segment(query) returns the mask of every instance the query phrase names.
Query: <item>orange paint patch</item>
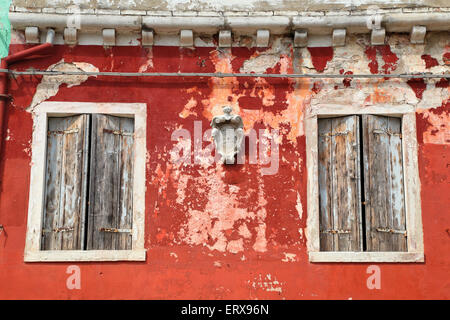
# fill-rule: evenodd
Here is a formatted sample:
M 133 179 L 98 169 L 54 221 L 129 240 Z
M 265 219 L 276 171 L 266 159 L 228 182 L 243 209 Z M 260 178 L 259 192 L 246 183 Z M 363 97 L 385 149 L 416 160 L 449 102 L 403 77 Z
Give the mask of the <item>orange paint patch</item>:
M 277 114 L 260 110 L 241 110 L 241 115 L 244 122 L 244 127 L 246 130 L 252 128 L 256 122 L 262 122 L 267 126 L 272 128 L 281 130 L 281 124 L 287 124 L 291 127 L 285 132 L 280 132 L 286 135 L 287 139 L 295 145 L 297 137 L 303 135 L 304 133 L 303 123 L 304 111 L 306 104 L 310 102 L 311 92 L 308 88 L 309 84 L 309 80 L 302 79 L 302 83 L 298 82 L 294 87 L 294 90 L 286 94 L 286 99 L 288 107 L 284 110 Z
M 233 87 L 238 87 L 238 80 L 234 77 L 229 77 L 225 78 L 210 78 L 209 85 L 212 89 L 212 91 L 208 99 L 201 100 L 204 107 L 203 116 L 211 121 L 214 116 L 222 114 L 222 108 L 227 105 L 232 107 L 234 113 L 239 113 L 239 107 L 238 100 L 239 96 L 233 95 L 232 91 Z M 231 61 L 234 60 L 230 49 L 222 53 L 216 50 L 211 53 L 210 57 L 215 67 L 215 72 L 226 73 L 233 73 Z
M 255 97 L 262 99 L 262 104 L 265 106 L 273 106 L 274 104 L 275 97 L 274 90 L 273 86 L 269 85 L 265 79 L 263 78 L 257 78 L 255 79 L 256 85 L 250 95 L 250 96 Z
M 142 73 L 148 71 L 149 68 L 153 68 L 154 67 L 153 62 L 153 52 L 151 47 L 150 49 L 149 47 L 147 56 L 147 60 L 144 64 L 139 67 L 139 72 Z
M 297 137 L 304 134 L 303 123 L 303 118 L 305 105 L 309 102 L 311 95 L 309 88 L 309 80 L 303 78 L 301 81 L 291 80 L 287 80 L 295 88 L 290 92 L 286 93 L 287 108 L 277 114 L 259 109 L 245 109 L 239 105 L 239 99 L 251 97 L 262 99 L 262 106 L 269 107 L 274 105 L 275 101 L 275 90 L 273 85 L 269 84 L 265 78 L 255 78 L 256 84 L 252 91 L 248 94 L 232 92 L 234 89 L 239 87 L 239 83 L 236 77 L 230 77 L 228 78 L 211 78 L 208 83 L 212 90 L 208 98 L 200 101 L 204 108 L 202 115 L 210 121 L 214 116 L 222 114 L 222 110 L 223 106 L 228 105 L 232 107 L 234 113 L 241 115 L 243 119 L 245 132 L 247 133 L 254 127 L 255 123 L 261 122 L 266 126 L 276 129 L 281 129 L 281 124 L 288 124 L 291 128 L 286 132 L 288 140 L 295 144 Z M 232 62 L 234 58 L 230 51 L 220 52 L 216 50 L 211 52 L 210 58 L 214 65 L 216 72 L 227 73 L 233 73 Z M 280 69 L 280 73 L 288 74 L 293 72 L 292 59 L 286 55 L 282 55 L 279 61 Z M 185 116 L 189 115 L 186 107 L 190 107 L 193 103 L 191 98 L 180 116 Z M 256 52 L 252 57 L 259 55 Z M 195 91 L 192 87 L 191 94 Z
M 378 84 L 373 83 L 373 92 L 365 99 L 365 103 L 367 104 L 371 104 L 386 103 L 391 102 L 393 97 L 392 96 L 388 91 L 379 88 L 378 85 L 385 81 L 382 79 L 378 81 Z
M 426 131 L 423 132 L 423 142 L 433 144 L 450 144 L 450 113 L 445 111 L 439 114 L 435 113 L 431 110 L 422 109 L 417 112 L 423 115 L 421 116 L 428 121 L 429 126 Z
M 196 116 L 197 116 L 197 112 L 191 110 L 197 106 L 197 102 L 192 96 L 191 98 L 188 102 L 184 107 L 184 109 L 180 112 L 179 116 L 182 118 L 186 118 L 191 115 Z

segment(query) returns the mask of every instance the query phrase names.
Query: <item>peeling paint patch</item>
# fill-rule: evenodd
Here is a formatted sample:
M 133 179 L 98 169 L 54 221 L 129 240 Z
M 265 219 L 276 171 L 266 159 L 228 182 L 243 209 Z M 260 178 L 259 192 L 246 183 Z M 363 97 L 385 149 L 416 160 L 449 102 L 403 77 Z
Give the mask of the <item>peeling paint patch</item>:
M 435 87 L 438 88 L 448 88 L 449 86 L 449 80 L 447 79 L 441 78 L 443 79 L 441 79 L 437 82 L 435 83 Z
M 437 60 L 437 59 L 434 58 L 427 54 L 425 54 L 421 56 L 421 58 L 425 63 L 427 69 L 429 69 L 435 66 L 438 66 L 439 64 Z
M 176 202 L 179 204 L 183 204 L 185 200 L 185 194 L 187 186 L 187 184 L 189 180 L 189 175 L 180 175 L 178 180 L 177 191 L 177 197 Z
M 5 141 L 9 141 L 13 139 L 12 138 L 11 134 L 10 129 L 7 129 L 6 134 L 6 136 Z
M 266 232 L 266 224 L 264 223 L 260 223 L 256 228 L 257 235 L 255 243 L 253 246 L 253 249 L 258 252 L 265 252 L 267 251 L 267 247 Z
M 421 114 L 422 118 L 428 122 L 427 130 L 423 132 L 423 143 L 438 144 L 450 144 L 450 101 L 448 101 L 443 103 L 442 107 L 435 109 L 422 109 L 418 110 L 418 113 Z
M 411 88 L 414 92 L 416 96 L 418 99 L 422 99 L 423 95 L 423 93 L 426 89 L 427 85 L 424 80 L 423 78 L 415 78 L 413 79 L 409 79 L 407 82 L 407 83 Z
M 398 61 L 399 60 L 395 53 L 392 52 L 389 45 L 383 45 L 379 46 L 368 46 L 365 51 L 366 56 L 370 60 L 369 65 L 370 73 L 375 74 L 379 72 L 379 63 L 377 59 L 378 56 L 381 56 L 382 60 L 383 60 L 384 64 L 381 68 L 383 73 L 389 74 L 392 71 L 396 70 Z
M 197 106 L 197 101 L 195 98 L 191 97 L 191 98 L 188 102 L 184 107 L 183 109 L 179 114 L 180 117 L 184 119 L 191 115 L 196 116 L 197 116 L 197 113 L 195 111 L 191 111 Z
M 443 54 L 443 61 L 445 65 L 450 66 L 450 52 L 447 52 Z
M 251 234 L 252 235 L 250 231 L 245 223 L 243 223 L 238 229 L 239 235 L 240 235 L 244 238 L 251 238 Z
M 153 68 L 154 67 L 153 62 L 153 53 L 152 48 L 149 48 L 148 51 L 147 57 L 147 61 L 142 65 L 139 67 L 139 71 L 137 72 L 144 73 L 142 72 L 147 72 L 149 68 Z
M 60 85 L 66 84 L 68 88 L 79 85 L 87 80 L 89 76 L 83 75 L 44 75 L 36 90 L 31 103 L 27 110 L 27 111 L 32 112 L 35 107 L 42 102 L 54 96 L 58 93 Z M 90 72 L 97 72 L 100 70 L 91 64 L 82 62 L 77 62 L 67 63 L 62 60 L 61 61 L 48 67 L 46 71 L 68 71 L 77 72 L 81 71 Z
M 260 274 L 254 279 L 256 280 L 250 281 L 252 280 L 247 281 L 248 284 L 255 289 L 261 289 L 268 292 L 275 292 L 282 293 L 282 283 L 281 283 L 277 280 L 275 276 L 268 274 L 264 276 Z
M 302 220 L 303 210 L 300 196 L 299 192 L 297 192 L 297 196 L 296 207 L 299 217 L 300 220 Z
M 238 96 L 233 95 L 232 90 L 233 87 L 237 87 L 239 83 L 235 77 L 230 77 L 226 78 L 211 78 L 209 81 L 209 85 L 212 89 L 208 99 L 201 100 L 204 107 L 203 116 L 211 121 L 213 117 L 222 113 L 222 107 L 226 105 L 231 105 L 234 114 L 239 112 Z M 233 55 L 231 54 L 231 50 L 219 51 L 216 50 L 211 52 L 210 58 L 215 67 L 215 72 L 228 73 L 232 73 L 233 71 L 231 62 L 233 59 Z
M 290 253 L 283 253 L 285 257 L 280 261 L 287 262 L 294 262 L 298 261 L 297 256 L 296 254 Z
M 299 235 L 300 240 L 303 240 L 304 236 L 304 232 L 303 228 L 299 228 L 301 229 L 298 229 Z
M 243 243 L 243 239 L 241 237 L 241 239 L 229 241 L 227 245 L 227 250 L 228 252 L 236 254 L 236 253 L 244 251 Z
M 343 81 L 343 86 L 347 88 L 351 86 L 351 83 L 352 79 L 350 78 L 344 78 Z M 346 74 L 344 75 L 350 74 L 350 75 L 354 73 L 351 71 L 344 72 L 344 69 L 339 70 L 340 74 Z
M 392 92 L 390 91 L 384 90 L 382 84 L 383 80 L 379 80 L 379 83 L 375 84 L 374 82 L 373 86 L 372 91 L 366 99 L 365 104 L 391 103 L 393 101 L 393 97 L 390 93 Z
M 254 240 L 253 249 L 258 252 L 263 252 L 267 251 L 266 227 L 266 211 L 264 207 L 267 203 L 261 185 L 260 190 L 248 190 L 249 197 L 253 196 L 254 192 L 257 192 L 259 209 L 253 211 L 242 207 L 238 198 L 241 191 L 238 186 L 229 185 L 223 181 L 223 168 L 219 165 L 206 170 L 199 171 L 201 177 L 193 177 L 193 185 L 201 185 L 205 187 L 208 201 L 203 209 L 194 209 L 188 208 L 188 218 L 186 223 L 182 225 L 178 233 L 181 241 L 190 245 L 199 245 L 204 246 L 213 251 L 236 253 L 243 252 Z M 255 227 L 248 228 L 249 224 L 255 225 Z
M 26 147 L 23 150 L 27 155 L 30 159 L 31 158 L 32 152 L 31 144 L 31 140 L 26 144 L 24 144 L 22 145 Z
M 301 81 L 287 80 L 289 90 L 284 93 L 287 107 L 280 112 L 265 111 L 261 106 L 267 107 L 271 107 L 275 105 L 275 86 L 265 79 L 259 78 L 254 79 L 253 89 L 238 91 L 240 84 L 236 77 L 231 77 L 227 78 L 211 78 L 209 81 L 209 86 L 211 90 L 209 97 L 201 100 L 203 107 L 202 115 L 209 120 L 214 116 L 222 113 L 222 106 L 227 105 L 232 106 L 233 112 L 241 115 L 244 123 L 244 129 L 247 134 L 252 127 L 257 123 L 262 123 L 266 126 L 275 129 L 281 129 L 283 124 L 289 125 L 282 128 L 287 135 L 288 140 L 293 144 L 297 144 L 297 137 L 304 134 L 303 125 L 304 108 L 310 97 L 309 82 L 306 78 Z M 229 73 L 233 72 L 232 62 L 234 57 L 229 50 L 221 51 L 214 50 L 210 54 L 210 59 L 214 65 L 216 72 Z M 274 54 L 277 58 L 273 60 L 275 68 L 280 68 L 280 73 L 288 73 L 292 72 L 292 58 L 285 54 Z M 184 109 L 181 115 L 186 115 L 188 111 Z M 244 87 L 250 86 L 248 83 L 243 83 Z M 263 67 L 269 67 L 267 64 Z
M 308 51 L 310 52 L 311 58 L 312 63 L 314 67 L 318 72 L 322 72 L 326 69 L 327 65 L 327 63 L 333 59 L 333 48 L 331 47 L 308 47 Z
M 243 65 L 240 69 L 240 73 L 264 73 L 270 68 L 274 68 L 277 63 L 281 60 L 279 55 L 271 54 L 260 54 L 245 61 Z

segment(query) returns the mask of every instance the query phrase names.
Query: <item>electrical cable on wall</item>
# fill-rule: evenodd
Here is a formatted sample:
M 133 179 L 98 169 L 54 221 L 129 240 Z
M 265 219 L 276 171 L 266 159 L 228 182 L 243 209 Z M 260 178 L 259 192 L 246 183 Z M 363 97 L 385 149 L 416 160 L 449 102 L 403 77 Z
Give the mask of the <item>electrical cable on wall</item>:
M 174 73 L 156 72 L 150 73 L 128 72 L 110 72 L 58 71 L 36 70 L 31 70 L 21 71 L 5 69 L 0 69 L 0 73 L 8 73 L 15 76 L 28 75 L 46 75 L 50 76 L 73 75 L 96 76 L 143 77 L 216 77 L 220 78 L 233 77 L 251 77 L 274 78 L 358 78 L 405 78 L 409 79 L 416 78 L 450 78 L 450 74 L 415 73 L 413 74 L 275 74 L 253 73 Z

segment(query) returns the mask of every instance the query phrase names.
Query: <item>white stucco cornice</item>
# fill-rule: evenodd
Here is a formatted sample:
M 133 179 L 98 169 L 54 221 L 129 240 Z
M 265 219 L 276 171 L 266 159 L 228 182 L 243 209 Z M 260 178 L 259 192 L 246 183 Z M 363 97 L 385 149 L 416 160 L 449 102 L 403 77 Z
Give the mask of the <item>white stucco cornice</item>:
M 345 36 L 349 34 L 357 34 L 372 33 L 373 44 L 379 44 L 383 42 L 385 32 L 393 32 L 410 33 L 414 43 L 421 43 L 427 31 L 450 31 L 450 11 L 445 8 L 423 8 L 411 10 L 401 9 L 385 10 L 374 13 L 367 11 L 301 12 L 241 12 L 214 12 L 209 13 L 205 12 L 157 12 L 121 10 L 103 10 L 95 9 L 93 14 L 89 11 L 71 10 L 48 13 L 43 9 L 39 12 L 11 11 L 9 15 L 13 29 L 21 32 L 31 27 L 38 28 L 41 33 L 50 28 L 55 30 L 59 34 L 71 35 L 68 43 L 74 44 L 74 30 L 66 29 L 76 29 L 78 34 L 92 34 L 102 35 L 104 29 L 114 29 L 116 35 L 140 35 L 143 31 L 147 36 L 149 30 L 158 42 L 165 43 L 160 38 L 169 36 L 178 37 L 182 30 L 191 30 L 194 37 L 203 35 L 212 36 L 223 30 L 230 31 L 233 35 L 257 36 L 258 32 L 262 30 L 268 31 L 271 35 L 281 35 L 294 36 L 295 32 L 300 32 L 307 37 L 314 36 L 329 36 L 333 44 L 342 45 L 345 41 Z

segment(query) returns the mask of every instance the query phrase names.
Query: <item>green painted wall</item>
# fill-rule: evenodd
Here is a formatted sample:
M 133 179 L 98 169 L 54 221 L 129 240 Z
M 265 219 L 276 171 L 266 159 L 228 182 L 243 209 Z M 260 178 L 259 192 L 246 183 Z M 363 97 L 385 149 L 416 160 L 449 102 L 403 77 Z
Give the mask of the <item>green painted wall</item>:
M 11 2 L 11 0 L 0 0 L 0 58 L 2 58 L 8 55 L 9 46 L 11 37 L 11 28 L 8 15 Z

